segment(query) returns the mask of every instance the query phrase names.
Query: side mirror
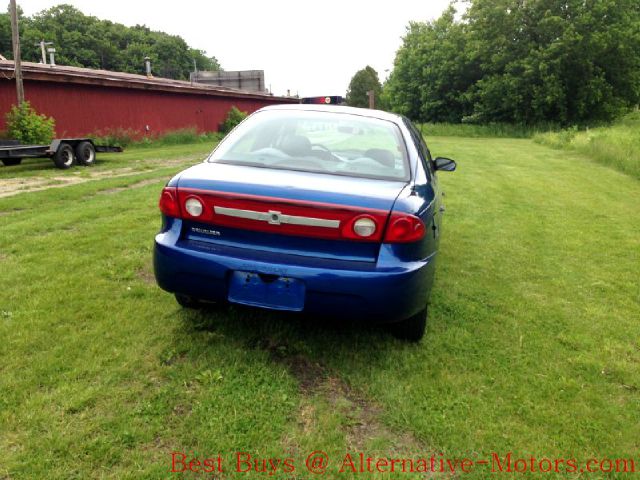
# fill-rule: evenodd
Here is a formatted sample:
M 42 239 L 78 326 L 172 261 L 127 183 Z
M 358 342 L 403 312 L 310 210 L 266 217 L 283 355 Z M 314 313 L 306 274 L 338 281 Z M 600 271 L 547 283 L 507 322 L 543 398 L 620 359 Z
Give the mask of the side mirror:
M 456 171 L 456 162 L 451 159 L 443 157 L 438 157 L 434 160 L 435 170 L 442 171 Z

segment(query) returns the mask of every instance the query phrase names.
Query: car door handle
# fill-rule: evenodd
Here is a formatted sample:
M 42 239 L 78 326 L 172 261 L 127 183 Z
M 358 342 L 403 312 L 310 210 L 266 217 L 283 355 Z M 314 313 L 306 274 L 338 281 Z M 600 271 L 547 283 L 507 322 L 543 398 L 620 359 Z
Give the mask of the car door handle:
M 445 212 L 446 209 L 444 205 L 442 205 L 439 207 L 439 211 L 441 212 Z

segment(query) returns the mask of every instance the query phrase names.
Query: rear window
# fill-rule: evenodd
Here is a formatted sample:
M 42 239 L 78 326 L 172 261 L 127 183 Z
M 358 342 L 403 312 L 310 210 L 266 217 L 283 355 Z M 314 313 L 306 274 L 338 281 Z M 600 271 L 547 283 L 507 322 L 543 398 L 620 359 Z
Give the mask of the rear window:
M 208 161 L 268 168 L 294 170 L 360 177 L 399 180 L 409 180 L 406 152 L 399 128 L 393 122 L 344 113 L 332 112 L 283 110 L 259 112 L 249 117 L 224 140 L 210 156 Z

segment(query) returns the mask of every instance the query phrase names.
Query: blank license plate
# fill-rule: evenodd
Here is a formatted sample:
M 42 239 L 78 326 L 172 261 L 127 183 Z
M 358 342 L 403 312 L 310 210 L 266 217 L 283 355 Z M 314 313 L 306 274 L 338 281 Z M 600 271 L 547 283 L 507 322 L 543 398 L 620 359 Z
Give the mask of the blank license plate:
M 305 292 L 305 286 L 303 281 L 287 277 L 279 277 L 271 275 L 261 275 L 249 272 L 236 271 L 231 275 L 228 294 L 228 301 L 235 303 L 280 310 L 300 311 L 304 308 Z

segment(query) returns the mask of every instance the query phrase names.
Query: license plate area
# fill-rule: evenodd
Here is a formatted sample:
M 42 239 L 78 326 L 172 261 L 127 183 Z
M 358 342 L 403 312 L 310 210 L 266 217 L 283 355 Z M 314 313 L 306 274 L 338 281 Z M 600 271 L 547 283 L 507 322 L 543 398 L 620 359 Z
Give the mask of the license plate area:
M 242 271 L 234 271 L 230 277 L 228 293 L 228 301 L 235 303 L 272 309 L 281 310 L 300 311 L 304 308 L 305 292 L 305 284 L 300 280 L 284 276 L 268 275 Z

